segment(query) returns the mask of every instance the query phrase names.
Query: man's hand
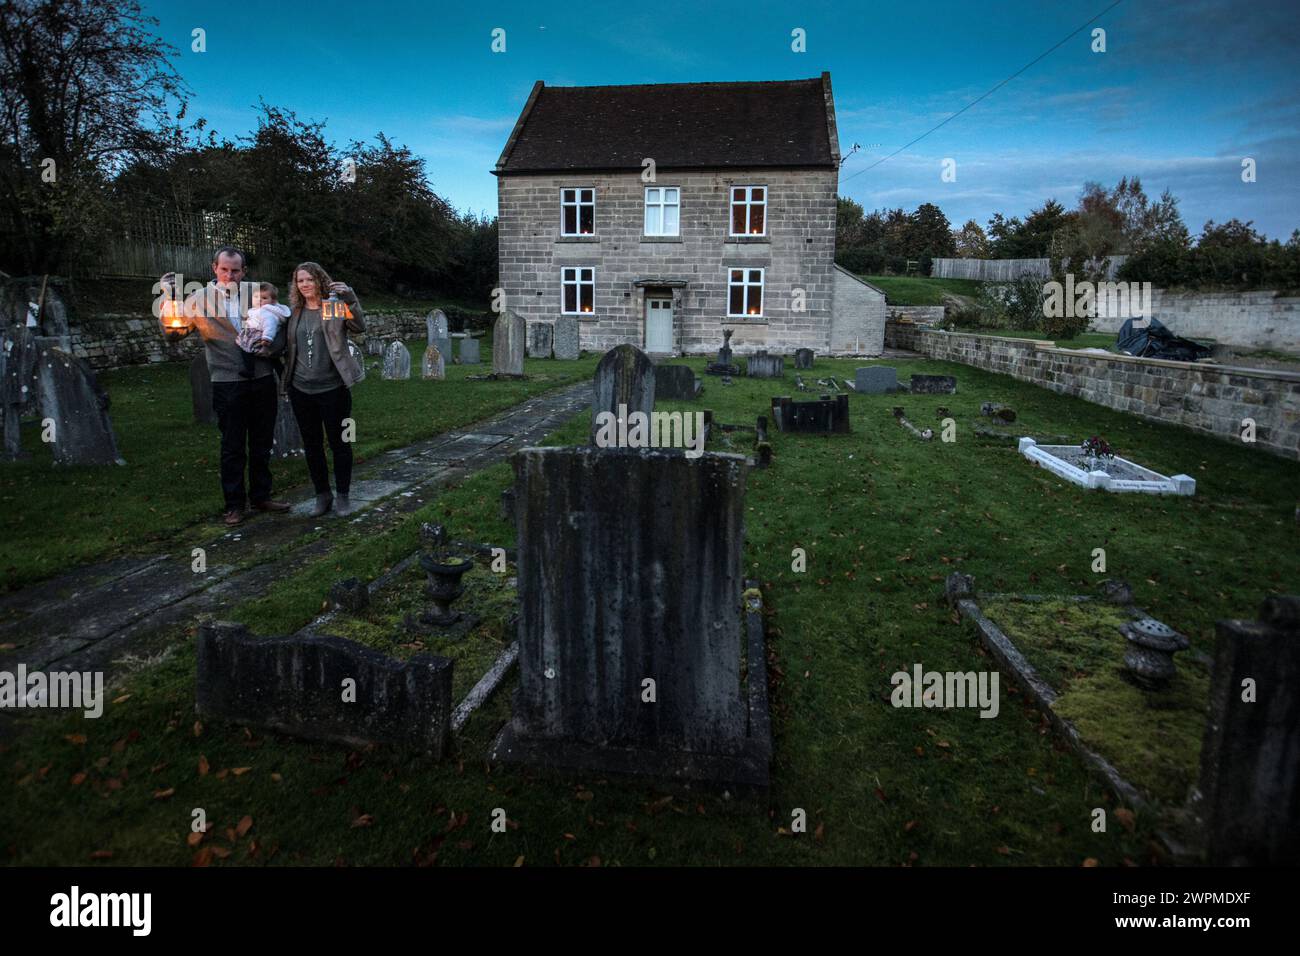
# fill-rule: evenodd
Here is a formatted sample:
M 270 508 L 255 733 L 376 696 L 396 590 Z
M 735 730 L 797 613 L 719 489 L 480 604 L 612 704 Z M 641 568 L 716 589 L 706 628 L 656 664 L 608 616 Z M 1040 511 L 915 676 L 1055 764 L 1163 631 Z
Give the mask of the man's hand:
M 260 354 L 264 356 L 269 355 L 269 351 L 273 344 L 272 340 L 262 338 L 256 343 L 256 347 Z

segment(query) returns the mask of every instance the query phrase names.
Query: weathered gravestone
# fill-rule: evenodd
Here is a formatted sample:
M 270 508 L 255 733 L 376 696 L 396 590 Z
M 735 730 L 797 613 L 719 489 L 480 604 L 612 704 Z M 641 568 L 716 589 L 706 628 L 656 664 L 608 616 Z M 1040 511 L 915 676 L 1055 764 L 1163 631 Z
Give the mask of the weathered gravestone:
M 780 356 L 769 356 L 765 350 L 760 350 L 755 354 L 749 357 L 747 363 L 747 376 L 757 378 L 779 378 L 784 376 L 784 358 Z
M 480 343 L 477 338 L 467 337 L 460 340 L 459 349 L 459 360 L 461 365 L 476 365 L 481 363 L 480 348 Z
M 553 330 L 550 322 L 535 322 L 528 325 L 528 358 L 550 358 L 552 354 L 552 346 Z
M 721 365 L 730 365 L 732 362 L 732 350 L 729 343 L 735 330 L 727 329 L 723 331 L 724 337 L 724 341 L 717 354 L 716 364 Z
M 655 369 L 655 399 L 682 400 L 691 400 L 696 398 L 703 387 L 690 367 L 679 365 L 657 365 Z
M 770 750 L 765 707 L 755 705 L 757 685 L 765 683 L 760 625 L 747 634 L 742 617 L 744 506 L 747 466 L 742 456 L 706 453 L 694 460 L 674 451 L 566 447 L 524 449 L 513 457 L 519 561 L 519 681 L 511 720 L 495 740 L 490 760 L 766 785 Z M 747 664 L 749 685 L 741 679 Z
M 575 360 L 580 357 L 580 342 L 579 319 L 574 316 L 561 316 L 554 321 L 553 349 L 554 359 Z
M 794 402 L 788 397 L 772 397 L 771 402 L 772 419 L 779 431 L 785 432 L 846 433 L 850 432 L 848 394 L 842 393 L 833 397 L 824 394 L 819 401 Z
M 523 317 L 512 311 L 507 311 L 500 316 L 494 325 L 493 358 L 493 374 L 500 376 L 522 376 L 525 351 L 525 342 L 527 333 L 526 322 Z
M 125 464 L 119 453 L 108 409 L 110 400 L 87 363 L 56 348 L 44 347 L 40 351 L 37 367 L 37 397 L 38 413 L 43 419 L 54 419 L 54 432 L 51 446 L 55 463 L 84 465 Z
M 332 636 L 302 636 L 253 637 L 245 626 L 218 622 L 200 625 L 197 643 L 196 710 L 201 716 L 272 729 L 297 737 L 360 746 L 375 743 L 441 757 L 450 745 L 453 661 L 424 653 L 401 662 L 350 640 Z M 354 693 L 350 701 L 344 693 L 349 686 Z
M 303 439 L 290 400 L 286 394 L 278 397 L 277 414 L 273 436 L 272 455 L 278 458 L 287 458 L 305 454 Z
M 365 344 L 366 354 L 370 356 L 380 356 L 384 353 L 384 348 L 382 340 L 376 337 L 366 337 Z
M 957 380 L 954 376 L 931 375 L 921 375 L 913 374 L 910 383 L 910 389 L 911 393 L 928 394 L 952 394 L 957 392 Z
M 445 378 L 445 361 L 442 354 L 437 346 L 431 344 L 426 347 L 422 362 L 422 378 L 427 380 L 432 379 L 440 380 Z
M 1275 596 L 1265 599 L 1258 621 L 1228 620 L 1218 622 L 1215 661 L 1211 681 L 1209 713 L 1201 755 L 1200 810 L 1205 822 L 1207 862 L 1213 866 L 1286 866 L 1300 860 L 1300 672 L 1300 596 Z
M 355 384 L 364 380 L 366 372 L 365 363 L 365 358 L 360 348 L 353 342 L 349 340 L 347 344 L 349 353 L 356 362 L 360 372 Z
M 426 318 L 426 345 L 436 346 L 440 355 L 444 356 L 444 360 L 452 355 L 452 351 L 448 318 L 440 308 L 430 313 Z
M 195 423 L 206 424 L 217 424 L 218 419 L 213 407 L 212 384 L 205 352 L 199 352 L 191 361 L 189 372 L 193 415 Z
M 857 368 L 855 374 L 854 391 L 860 394 L 885 394 L 898 391 L 897 372 L 896 368 L 887 366 L 869 366 Z
M 609 350 L 599 362 L 593 378 L 592 421 L 590 443 L 595 444 L 600 424 L 598 420 L 601 412 L 612 412 L 620 421 L 635 412 L 642 412 L 648 415 L 653 412 L 656 393 L 656 373 L 650 359 L 636 347 L 624 344 Z
M 794 357 L 794 368 L 797 370 L 805 370 L 812 369 L 814 360 L 814 354 L 813 350 L 806 348 L 800 348 L 795 350 Z
M 0 329 L 0 416 L 3 433 L 3 450 L 0 454 L 8 461 L 23 457 L 20 427 L 21 416 L 35 408 L 37 395 L 36 384 L 36 368 L 39 357 L 39 351 L 32 332 L 19 324 Z
M 382 373 L 382 378 L 386 380 L 408 380 L 411 375 L 411 359 L 410 354 L 405 345 L 400 341 L 394 341 L 385 349 Z

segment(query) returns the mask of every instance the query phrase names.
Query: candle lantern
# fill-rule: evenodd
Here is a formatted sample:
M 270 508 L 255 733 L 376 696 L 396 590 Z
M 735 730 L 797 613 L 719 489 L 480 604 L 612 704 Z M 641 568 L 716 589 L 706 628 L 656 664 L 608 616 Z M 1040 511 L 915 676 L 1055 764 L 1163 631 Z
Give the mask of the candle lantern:
M 352 319 L 352 314 L 348 306 L 339 298 L 337 293 L 331 290 L 328 298 L 322 303 L 321 314 L 322 320 L 339 319 Z
M 167 298 L 161 303 L 160 312 L 160 320 L 165 335 L 169 338 L 183 337 L 191 330 L 188 319 L 183 315 L 183 305 L 173 298 Z

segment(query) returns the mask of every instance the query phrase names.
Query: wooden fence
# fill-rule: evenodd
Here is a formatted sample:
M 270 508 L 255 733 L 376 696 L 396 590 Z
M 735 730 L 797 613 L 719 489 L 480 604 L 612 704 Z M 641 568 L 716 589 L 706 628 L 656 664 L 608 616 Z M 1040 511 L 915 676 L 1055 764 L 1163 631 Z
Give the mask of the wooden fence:
M 213 253 L 220 245 L 231 244 L 248 254 L 250 276 L 280 282 L 286 281 L 293 264 L 284 259 L 277 244 L 264 230 L 241 223 L 224 213 L 187 213 L 174 210 L 137 210 L 125 210 L 118 226 L 106 240 L 101 258 L 91 270 L 95 275 L 109 277 L 156 277 L 167 272 L 177 272 L 200 281 L 210 278 Z
M 986 281 L 1009 282 L 1024 274 L 1047 279 L 1050 275 L 1050 264 L 1048 258 L 1006 259 L 991 260 L 952 258 L 934 258 L 932 262 L 931 277 L 981 280 Z M 1124 255 L 1110 256 L 1106 279 L 1111 280 L 1128 257 Z

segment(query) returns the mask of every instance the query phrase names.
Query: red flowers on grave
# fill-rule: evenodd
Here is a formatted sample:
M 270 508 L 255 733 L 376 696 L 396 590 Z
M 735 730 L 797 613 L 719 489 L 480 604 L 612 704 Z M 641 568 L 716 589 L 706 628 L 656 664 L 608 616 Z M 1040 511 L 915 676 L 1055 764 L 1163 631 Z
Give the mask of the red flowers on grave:
M 1099 436 L 1091 436 L 1083 441 L 1080 447 L 1085 457 L 1095 461 L 1105 461 L 1115 458 L 1113 450 L 1107 441 Z

